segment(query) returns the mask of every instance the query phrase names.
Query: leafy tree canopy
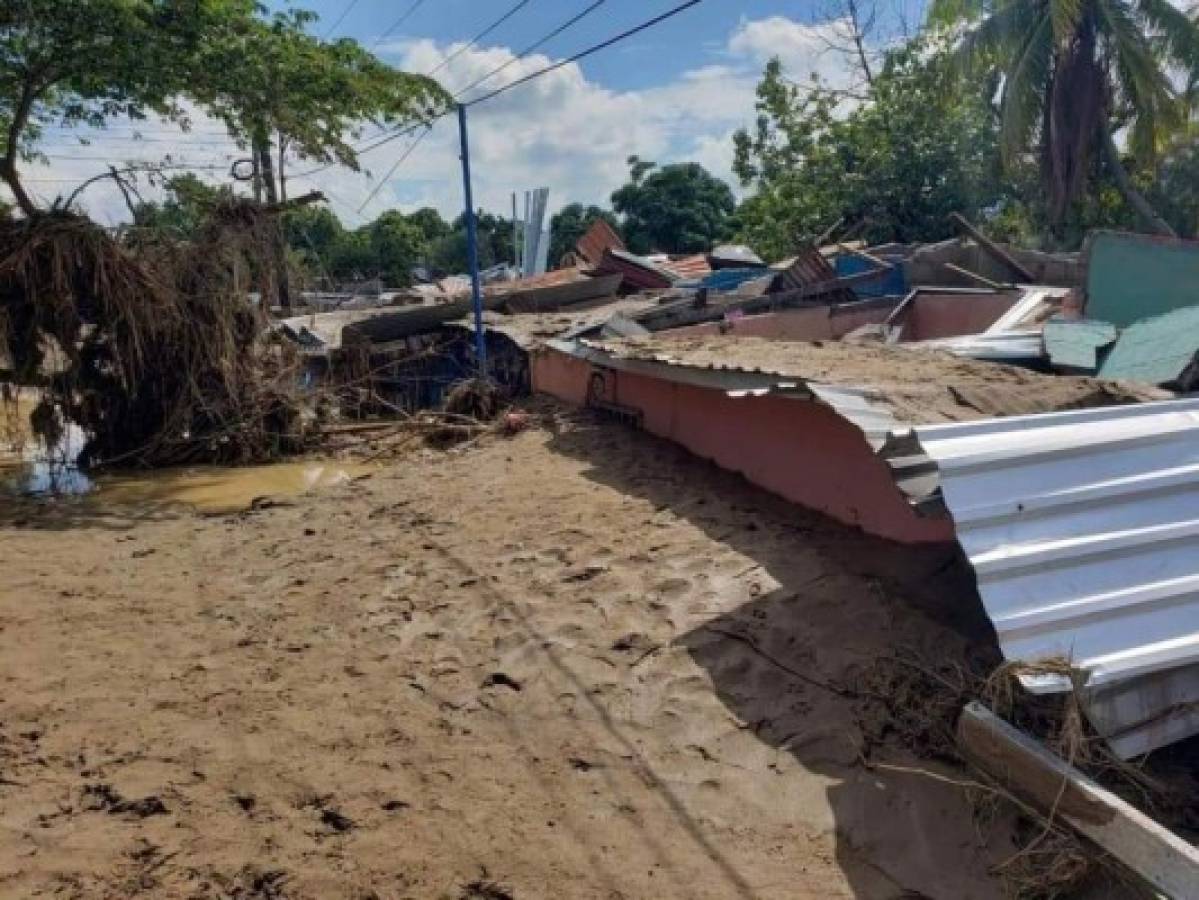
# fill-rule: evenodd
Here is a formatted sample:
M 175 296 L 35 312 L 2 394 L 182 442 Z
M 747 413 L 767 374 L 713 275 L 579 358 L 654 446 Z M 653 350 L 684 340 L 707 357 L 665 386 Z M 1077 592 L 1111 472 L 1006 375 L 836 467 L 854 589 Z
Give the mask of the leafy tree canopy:
M 448 104 L 448 95 L 430 79 L 394 71 L 349 39 L 328 44 L 304 32 L 310 15 L 292 11 L 266 19 L 255 0 L 24 0 L 0 4 L 0 173 L 26 216 L 38 210 L 20 181 L 16 163 L 34 155 L 44 127 L 53 124 L 103 125 L 114 118 L 139 120 L 155 115 L 187 125 L 190 110 L 198 109 L 222 120 L 236 138 L 261 142 L 272 136 L 301 156 L 357 168 L 358 160 L 351 141 L 368 122 L 384 126 L 427 118 Z
M 174 237 L 192 240 L 206 221 L 214 207 L 224 199 L 231 198 L 232 192 L 228 187 L 208 185 L 192 173 L 184 173 L 170 178 L 165 184 L 166 198 L 160 203 L 142 202 L 133 207 L 133 225 L 138 228 L 165 232 Z
M 1034 154 L 1040 169 L 1051 224 L 1061 223 L 1095 173 L 1094 159 L 1101 158 L 1114 184 L 1149 228 L 1167 233 L 1170 229 L 1137 189 L 1115 144 L 1114 133 L 1124 128 L 1134 162 L 1148 168 L 1166 137 L 1187 117 L 1189 98 L 1180 96 L 1170 76 L 1180 74 L 1193 82 L 1199 72 L 1199 27 L 1185 11 L 1168 0 L 932 0 L 929 15 L 931 24 L 957 29 L 961 35 L 955 54 L 966 71 L 976 75 L 1003 76 L 1000 98 L 1001 142 L 1006 160 L 1013 163 Z
M 919 42 L 890 52 L 865 101 L 847 108 L 841 95 L 818 84 L 796 85 L 785 78 L 777 58 L 769 63 L 757 90 L 757 125 L 735 134 L 735 173 L 753 193 L 738 210 L 739 237 L 769 259 L 793 254 L 797 240 L 813 238 L 842 218 L 849 224 L 866 223 L 862 236 L 870 242 L 939 240 L 953 234 L 946 215 L 955 209 L 971 217 L 1006 200 L 1009 185 L 1001 175 L 995 122 L 986 101 L 987 86 L 957 81 L 944 56 Z
M 730 219 L 737 206 L 731 187 L 695 163 L 674 164 L 661 167 L 633 156 L 628 159 L 631 180 L 612 194 L 612 205 L 621 216 L 621 228 L 630 251 L 641 253 L 656 251 L 679 253 L 707 251 L 715 243 L 728 237 Z

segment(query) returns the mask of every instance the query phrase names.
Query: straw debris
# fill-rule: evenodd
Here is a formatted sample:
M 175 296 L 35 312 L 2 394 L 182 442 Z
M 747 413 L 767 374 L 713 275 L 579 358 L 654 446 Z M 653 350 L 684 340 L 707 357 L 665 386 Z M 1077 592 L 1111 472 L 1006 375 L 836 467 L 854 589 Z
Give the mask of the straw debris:
M 57 444 L 65 421 L 78 425 L 88 436 L 80 464 L 159 466 L 197 462 L 236 463 L 262 462 L 302 448 L 306 438 L 295 384 L 298 364 L 286 348 L 262 340 L 263 313 L 249 299 L 267 252 L 269 212 L 250 202 L 238 199 L 215 208 L 205 229 L 194 242 L 177 242 L 162 237 L 119 240 L 83 217 L 63 212 L 0 222 L 0 353 L 12 366 L 0 379 L 40 388 L 42 398 L 33 416 L 33 429 L 46 446 Z

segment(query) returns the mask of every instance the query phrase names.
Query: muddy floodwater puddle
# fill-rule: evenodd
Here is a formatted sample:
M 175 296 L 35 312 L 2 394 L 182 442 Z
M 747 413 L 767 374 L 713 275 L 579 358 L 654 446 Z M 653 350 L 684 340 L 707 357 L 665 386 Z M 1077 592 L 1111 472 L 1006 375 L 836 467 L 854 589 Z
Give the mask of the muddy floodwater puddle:
M 40 497 L 75 495 L 87 502 L 109 506 L 162 507 L 187 507 L 204 514 L 219 514 L 244 510 L 265 499 L 289 498 L 350 482 L 374 471 L 375 467 L 345 462 L 308 460 L 250 467 L 193 467 L 91 477 L 77 469 L 53 466 L 44 462 L 26 462 L 18 467 L 0 467 L 0 494 Z
M 92 475 L 74 464 L 87 440 L 82 430 L 67 423 L 59 445 L 48 450 L 34 439 L 27 419 L 34 403 L 20 395 L 15 410 L 10 404 L 0 423 L 0 504 L 4 497 L 46 498 L 76 498 L 81 502 L 116 507 L 186 507 L 207 515 L 242 511 L 265 499 L 289 498 L 349 482 L 375 471 L 377 466 L 331 460 L 306 460 L 248 467 L 204 466 Z

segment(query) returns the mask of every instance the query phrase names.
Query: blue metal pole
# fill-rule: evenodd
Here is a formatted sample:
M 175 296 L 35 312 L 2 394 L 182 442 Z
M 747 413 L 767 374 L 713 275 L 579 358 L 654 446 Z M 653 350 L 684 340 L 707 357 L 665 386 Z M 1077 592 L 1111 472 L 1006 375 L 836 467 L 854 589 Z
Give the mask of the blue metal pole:
M 478 260 L 478 242 L 476 218 L 473 206 L 468 137 L 466 107 L 459 103 L 458 112 L 465 197 L 465 219 L 467 230 L 468 252 L 468 260 L 472 285 L 472 301 L 473 305 L 477 362 L 481 378 L 487 378 L 486 350 L 483 317 L 482 294 Z

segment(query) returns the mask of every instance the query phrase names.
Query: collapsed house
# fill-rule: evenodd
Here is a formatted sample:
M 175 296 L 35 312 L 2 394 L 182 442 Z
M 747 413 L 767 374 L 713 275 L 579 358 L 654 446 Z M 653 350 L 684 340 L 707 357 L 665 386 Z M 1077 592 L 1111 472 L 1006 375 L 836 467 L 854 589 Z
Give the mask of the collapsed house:
M 1030 665 L 1064 659 L 1081 677 L 1029 673 L 1022 680 L 1032 692 L 1076 691 L 1093 727 L 1122 758 L 1136 756 L 1199 732 L 1199 524 L 1190 510 L 1199 487 L 1199 401 L 1171 399 L 1193 385 L 1199 331 L 1199 305 L 1188 295 L 1199 265 L 1199 245 L 1099 231 L 1078 256 L 1035 254 L 1001 248 L 971 229 L 974 238 L 925 247 L 804 246 L 794 258 L 767 267 L 746 248 L 722 247 L 707 255 L 647 258 L 630 254 L 611 229 L 599 222 L 577 246 L 574 268 L 488 287 L 484 295 L 488 375 L 515 397 L 536 391 L 619 419 L 678 443 L 776 494 L 893 541 L 959 543 L 976 576 L 980 598 L 1007 659 Z M 340 370 L 403 409 L 435 405 L 453 383 L 475 372 L 469 302 L 462 299 L 440 305 L 344 313 L 339 321 L 308 316 L 281 326 L 311 354 L 321 378 Z

